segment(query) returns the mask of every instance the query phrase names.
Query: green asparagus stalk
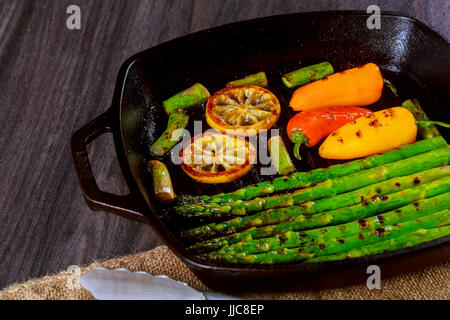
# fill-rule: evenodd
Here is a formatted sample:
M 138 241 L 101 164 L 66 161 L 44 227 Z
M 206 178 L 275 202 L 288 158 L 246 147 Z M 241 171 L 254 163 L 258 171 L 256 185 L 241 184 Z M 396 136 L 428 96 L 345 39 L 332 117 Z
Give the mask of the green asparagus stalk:
M 182 91 L 166 100 L 162 103 L 167 114 L 169 115 L 176 111 L 182 110 L 186 110 L 192 107 L 197 106 L 207 101 L 210 96 L 209 92 L 204 86 L 199 83 L 196 83 L 191 87 Z
M 149 150 L 151 155 L 155 157 L 162 157 L 176 145 L 181 138 L 183 133 L 183 129 L 188 125 L 189 117 L 184 111 L 175 111 L 169 115 L 168 124 L 166 129 L 160 137 L 150 146 Z
M 359 248 L 331 255 L 317 257 L 306 260 L 305 263 L 312 263 L 319 262 L 334 261 L 352 258 L 356 258 L 365 256 L 378 254 L 386 252 L 393 251 L 417 245 L 435 240 L 450 235 L 450 226 L 444 226 L 442 227 L 427 229 L 421 229 L 399 237 L 383 241 Z
M 450 208 L 450 193 L 446 193 L 438 196 L 427 199 L 421 200 L 398 209 L 379 215 L 339 225 L 308 230 L 301 232 L 294 232 L 290 231 L 279 234 L 273 237 L 264 238 L 239 242 L 216 251 L 217 254 L 260 253 L 269 251 L 280 250 L 284 248 L 299 247 L 306 243 L 309 245 L 313 243 L 325 243 L 330 240 L 335 239 L 340 239 L 355 235 L 357 235 L 362 239 L 367 233 L 376 232 L 387 225 L 391 225 L 429 215 Z
M 246 263 L 271 264 L 276 263 L 284 263 L 298 261 L 302 261 L 316 257 L 330 255 L 351 250 L 356 250 L 364 246 L 391 239 L 420 230 L 446 226 L 450 224 L 450 210 L 446 209 L 427 216 L 417 218 L 413 220 L 382 227 L 370 232 L 364 231 L 357 235 L 353 235 L 345 238 L 338 238 L 330 239 L 326 242 L 320 242 L 312 244 L 305 244 L 299 247 L 291 248 L 285 248 L 264 253 L 256 254 L 249 254 L 245 253 L 237 254 L 207 254 L 209 258 L 230 262 L 237 263 L 241 262 Z M 294 233 L 288 233 L 286 241 L 290 241 L 289 237 Z
M 323 78 L 334 73 L 333 67 L 330 63 L 326 62 L 321 63 L 302 68 L 289 73 L 282 76 L 282 80 L 286 87 L 290 88 L 306 84 Z
M 282 139 L 280 136 L 275 136 L 270 138 L 268 142 L 268 148 L 274 165 L 277 169 L 278 175 L 285 176 L 293 172 L 295 172 L 295 168 L 290 157 L 288 152 Z
M 244 85 L 254 85 L 262 87 L 267 87 L 268 85 L 268 81 L 265 72 L 258 72 L 260 73 L 252 74 L 247 76 L 242 79 L 235 80 L 227 83 L 225 87 L 230 87 Z
M 393 162 L 421 154 L 443 146 L 447 145 L 446 141 L 441 137 L 436 137 L 431 139 L 421 141 L 392 150 L 382 154 L 368 157 L 364 159 L 352 161 L 345 164 L 334 165 L 327 168 L 321 168 L 306 172 L 298 172 L 286 177 L 280 177 L 270 181 L 266 181 L 245 187 L 230 193 L 224 193 L 212 196 L 188 197 L 179 197 L 180 204 L 207 203 L 224 203 L 239 200 L 249 200 L 258 197 L 293 189 L 309 187 L 326 180 L 344 176 L 367 169 Z
M 170 203 L 174 201 L 176 197 L 173 188 L 169 172 L 165 164 L 157 160 L 151 160 L 148 164 L 148 168 L 150 172 L 152 179 L 152 188 L 153 194 L 158 202 L 163 203 Z
M 189 120 L 189 117 L 186 111 L 193 107 L 205 102 L 206 102 L 210 95 L 208 91 L 203 85 L 196 83 L 191 87 L 171 97 L 163 102 L 164 109 L 169 117 L 167 127 L 163 134 L 149 147 L 150 154 L 155 157 L 162 157 L 176 145 L 182 136 L 183 132 L 187 125 Z
M 380 196 L 372 199 L 365 199 L 356 205 L 342 208 L 312 215 L 283 215 L 280 211 L 288 211 L 285 209 L 279 209 L 271 210 L 248 217 L 241 217 L 220 223 L 216 223 L 186 230 L 183 234 L 184 238 L 195 239 L 201 239 L 210 238 L 222 235 L 232 234 L 240 230 L 253 227 L 267 225 L 289 220 L 290 223 L 295 224 L 295 229 L 299 231 L 304 230 L 343 223 L 358 219 L 369 217 L 378 213 L 396 209 L 416 201 L 441 194 L 450 191 L 450 178 L 449 176 L 424 184 L 420 184 L 415 187 L 387 195 Z M 251 233 L 260 231 L 255 228 Z M 276 214 L 271 214 L 276 210 Z M 284 219 L 279 219 L 281 215 Z
M 402 103 L 403 107 L 408 109 L 414 116 L 417 122 L 418 121 L 429 121 L 428 117 L 422 108 L 418 100 L 417 99 L 413 99 L 411 100 L 407 100 Z M 434 124 L 433 126 L 427 127 L 419 127 L 418 130 L 419 136 L 420 136 L 425 139 L 429 139 L 438 136 L 440 136 L 440 133 Z
M 263 198 L 257 198 L 253 200 L 232 202 L 227 204 L 216 204 L 188 205 L 175 208 L 175 212 L 187 216 L 206 216 L 215 215 L 220 216 L 226 214 L 237 215 L 242 216 L 251 213 L 276 208 L 288 207 L 307 201 L 319 199 L 354 190 L 396 177 L 415 173 L 432 168 L 448 164 L 450 157 L 450 147 L 446 146 L 426 153 L 373 168 L 345 176 L 327 180 L 309 188 L 297 190 L 297 192 Z M 247 223 L 251 218 L 237 218 L 237 220 Z M 295 212 L 300 213 L 304 212 L 294 208 Z
M 409 204 L 401 208 L 380 215 L 365 219 L 361 218 L 357 221 L 352 221 L 344 225 L 333 226 L 308 230 L 301 233 L 306 241 L 311 241 L 320 237 L 329 238 L 336 237 L 345 237 L 351 234 L 356 234 L 360 228 L 364 228 L 372 230 L 382 226 L 383 222 L 387 224 L 392 224 L 403 221 L 409 218 L 413 218 L 421 211 L 428 213 L 435 209 L 440 210 L 448 207 L 450 199 L 450 193 L 445 193 L 426 199 L 417 201 L 413 204 Z M 289 231 L 298 231 L 304 229 L 304 221 L 303 216 L 292 220 L 281 223 L 258 228 L 254 227 L 238 233 L 228 236 L 216 238 L 194 244 L 188 249 L 194 252 L 202 253 L 219 250 L 237 243 L 251 243 L 251 241 L 266 237 L 271 237 L 278 234 Z M 345 210 L 341 210 L 333 212 L 337 214 Z M 361 208 L 355 206 L 354 209 L 357 210 Z

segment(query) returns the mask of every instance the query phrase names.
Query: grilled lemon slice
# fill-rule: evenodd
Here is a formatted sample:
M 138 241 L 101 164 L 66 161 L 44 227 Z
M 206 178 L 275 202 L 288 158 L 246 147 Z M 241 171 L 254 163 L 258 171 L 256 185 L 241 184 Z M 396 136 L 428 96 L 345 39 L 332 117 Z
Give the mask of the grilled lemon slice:
M 275 95 L 268 90 L 258 86 L 250 85 L 244 85 L 242 86 L 229 87 L 219 91 L 209 98 L 206 109 L 206 119 L 208 124 L 213 128 L 232 135 L 251 136 L 258 134 L 262 130 L 266 130 L 271 128 L 279 118 L 281 110 L 279 101 Z
M 256 153 L 254 146 L 243 138 L 228 136 L 216 131 L 208 131 L 205 133 L 197 136 L 180 151 L 181 167 L 185 173 L 198 182 L 209 184 L 215 184 L 231 182 L 247 174 L 251 168 L 255 159 Z

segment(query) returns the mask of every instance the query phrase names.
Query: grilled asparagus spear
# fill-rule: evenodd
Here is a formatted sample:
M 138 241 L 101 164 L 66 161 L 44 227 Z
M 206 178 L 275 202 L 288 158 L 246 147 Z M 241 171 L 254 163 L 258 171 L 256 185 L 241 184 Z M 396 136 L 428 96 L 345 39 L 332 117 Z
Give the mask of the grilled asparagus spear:
M 326 168 L 321 168 L 306 172 L 298 172 L 286 177 L 280 177 L 270 181 L 266 181 L 245 187 L 230 193 L 224 193 L 212 196 L 201 196 L 197 197 L 187 196 L 178 198 L 180 204 L 207 203 L 224 203 L 239 200 L 247 200 L 287 190 L 301 188 L 309 187 L 326 180 L 344 176 L 367 169 L 393 162 L 421 154 L 443 146 L 447 145 L 446 141 L 441 137 L 437 137 L 430 139 L 421 141 L 392 150 L 382 154 L 368 157 L 364 159 L 352 161 L 345 164 L 336 165 Z
M 273 164 L 277 170 L 278 174 L 282 176 L 285 176 L 295 171 L 295 167 L 293 164 L 288 152 L 282 139 L 280 136 L 275 136 L 270 138 L 268 142 L 268 146 L 269 152 L 271 156 Z
M 167 128 L 159 138 L 150 146 L 149 150 L 151 155 L 157 157 L 162 157 L 176 145 L 182 136 L 182 129 L 185 129 L 188 124 L 189 116 L 186 112 L 187 110 L 204 102 L 209 98 L 210 94 L 206 88 L 198 82 L 191 87 L 171 97 L 163 102 L 164 108 L 168 116 L 169 116 Z
M 176 145 L 179 141 L 183 132 L 179 129 L 184 129 L 188 125 L 189 119 L 188 114 L 181 110 L 172 113 L 169 115 L 168 124 L 166 130 L 162 134 L 149 148 L 150 154 L 156 157 L 162 157 Z
M 297 192 L 263 198 L 257 198 L 253 200 L 232 202 L 227 204 L 216 204 L 188 205 L 174 208 L 176 213 L 186 216 L 208 216 L 215 215 L 220 216 L 225 214 L 242 216 L 251 213 L 276 208 L 288 207 L 308 201 L 322 198 L 346 192 L 360 188 L 395 177 L 411 174 L 435 167 L 448 164 L 450 157 L 450 147 L 444 147 L 430 152 L 370 169 L 361 171 L 347 176 L 330 179 L 309 188 L 297 190 Z M 246 223 L 250 219 L 243 218 L 237 218 L 236 221 L 242 220 Z M 300 209 L 296 213 L 304 213 Z
M 382 227 L 370 232 L 364 231 L 357 235 L 353 235 L 345 238 L 338 238 L 330 239 L 326 242 L 320 242 L 292 248 L 284 248 L 280 250 L 271 251 L 266 253 L 254 254 L 240 253 L 242 254 L 207 254 L 209 258 L 230 262 L 257 263 L 262 264 L 283 263 L 297 261 L 301 261 L 315 257 L 334 254 L 345 251 L 355 249 L 378 242 L 395 238 L 422 229 L 427 229 L 449 225 L 450 223 L 450 209 L 445 210 L 412 220 Z M 294 233 L 289 233 L 288 238 Z
M 216 251 L 217 254 L 258 253 L 283 249 L 283 248 L 298 247 L 304 244 L 323 243 L 333 239 L 340 239 L 357 234 L 362 240 L 367 232 L 376 232 L 387 225 L 391 225 L 429 215 L 450 208 L 450 193 L 447 193 L 428 199 L 421 200 L 403 207 L 399 209 L 375 216 L 335 226 L 332 226 L 297 232 L 288 231 L 272 237 L 239 242 Z
M 372 216 L 372 215 L 401 207 L 418 200 L 435 196 L 450 191 L 450 178 L 449 176 L 424 184 L 420 184 L 415 187 L 387 195 L 380 196 L 370 199 L 362 199 L 361 203 L 351 206 L 312 215 L 291 215 L 281 221 L 288 221 L 295 224 L 296 230 L 303 230 L 338 224 Z M 203 226 L 186 230 L 183 234 L 186 238 L 196 239 L 203 238 L 210 238 L 221 235 L 232 234 L 242 229 L 271 224 L 280 221 L 280 214 L 279 210 L 285 210 L 287 209 L 273 209 L 248 217 L 239 217 L 226 222 Z M 276 210 L 278 210 L 275 215 L 271 213 Z
M 356 258 L 369 255 L 379 254 L 388 251 L 393 251 L 432 241 L 450 235 L 450 226 L 444 226 L 430 229 L 422 229 L 391 239 L 379 242 L 359 248 L 331 255 L 321 256 L 306 260 L 305 263 L 309 263 L 331 261 L 341 260 L 351 258 Z
M 154 195 L 158 202 L 163 203 L 170 203 L 174 201 L 176 197 L 173 188 L 169 172 L 165 164 L 157 160 L 152 160 L 148 162 L 148 168 L 150 172 L 152 179 L 152 190 Z
M 166 100 L 162 103 L 167 114 L 169 115 L 176 111 L 181 110 L 186 110 L 190 108 L 201 104 L 207 101 L 210 96 L 209 92 L 201 83 L 197 83 L 190 87 L 180 92 Z

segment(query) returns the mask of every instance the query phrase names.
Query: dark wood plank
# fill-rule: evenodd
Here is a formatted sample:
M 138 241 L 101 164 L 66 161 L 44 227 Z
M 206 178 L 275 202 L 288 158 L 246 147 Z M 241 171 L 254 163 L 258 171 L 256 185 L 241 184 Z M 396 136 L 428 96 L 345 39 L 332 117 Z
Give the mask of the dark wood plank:
M 2 0 L 0 6 L 0 189 L 0 288 L 12 283 L 64 269 L 70 265 L 88 263 L 95 259 L 104 259 L 149 249 L 160 243 L 149 227 L 101 212 L 92 212 L 85 205 L 74 173 L 69 147 L 70 134 L 106 109 L 110 101 L 117 72 L 122 62 L 131 55 L 141 50 L 194 31 L 245 19 L 291 12 L 337 9 L 366 9 L 373 1 L 347 0 L 291 1 L 213 1 L 209 0 L 187 1 L 66 0 L 56 1 Z M 394 10 L 418 17 L 434 26 L 446 36 L 450 37 L 449 1 L 445 0 L 427 1 L 385 1 L 376 1 L 383 10 Z M 115 158 L 111 139 L 105 135 L 91 146 L 91 156 L 98 183 L 110 192 L 125 193 L 126 189 Z M 82 9 L 82 30 L 70 31 L 65 27 L 67 5 L 77 3 Z

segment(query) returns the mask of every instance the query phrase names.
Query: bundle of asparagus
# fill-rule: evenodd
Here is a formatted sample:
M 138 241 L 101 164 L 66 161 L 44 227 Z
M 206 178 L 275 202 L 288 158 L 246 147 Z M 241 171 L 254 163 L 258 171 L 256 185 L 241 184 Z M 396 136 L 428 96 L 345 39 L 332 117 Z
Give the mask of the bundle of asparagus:
M 333 211 L 326 213 L 329 215 L 333 214 L 344 215 L 339 219 L 351 221 L 348 223 L 330 227 L 313 229 L 305 231 L 299 233 L 306 242 L 323 235 L 322 233 L 326 233 L 328 237 L 335 235 L 336 227 L 339 232 L 339 236 L 346 236 L 355 232 L 361 228 L 367 228 L 373 226 L 380 226 L 373 220 L 391 221 L 395 218 L 399 221 L 403 221 L 409 217 L 415 217 L 420 212 L 428 212 L 435 207 L 441 209 L 449 206 L 450 202 L 449 198 L 450 194 L 445 193 L 428 199 L 426 198 L 407 205 L 403 208 L 395 209 L 393 213 L 378 214 L 383 211 L 383 206 L 374 206 L 366 211 L 366 219 L 359 213 L 364 209 L 360 206 L 354 206 L 348 209 L 342 209 Z M 194 244 L 189 249 L 195 252 L 202 253 L 213 251 L 217 251 L 228 247 L 232 249 L 242 247 L 245 242 L 247 251 L 248 247 L 247 245 L 256 246 L 250 250 L 260 250 L 259 247 L 266 247 L 267 245 L 264 241 L 271 237 L 290 231 L 299 231 L 304 230 L 304 216 L 299 217 L 282 223 L 257 228 L 253 228 L 228 236 L 216 238 Z M 358 218 L 351 220 L 354 216 L 358 216 Z
M 305 242 L 311 244 L 316 242 L 321 243 L 325 246 L 327 241 L 336 241 L 352 235 L 358 235 L 361 241 L 366 240 L 365 233 L 379 233 L 381 229 L 387 225 L 393 225 L 433 213 L 447 210 L 450 206 L 450 193 L 446 193 L 428 199 L 424 199 L 395 210 L 375 216 L 350 222 L 336 226 L 332 226 L 308 230 L 301 232 L 288 231 L 271 237 L 245 241 L 228 246 L 226 246 L 214 253 L 219 254 L 254 253 L 259 253 L 293 247 L 299 247 Z
M 291 224 L 295 224 L 295 230 L 304 230 L 332 224 L 341 223 L 364 217 L 397 207 L 401 205 L 413 202 L 416 199 L 421 199 L 425 195 L 429 196 L 438 194 L 447 191 L 450 183 L 450 178 L 447 177 L 424 185 L 391 194 L 384 196 L 378 196 L 366 203 L 365 202 L 355 205 L 341 208 L 312 215 L 304 214 L 296 214 L 295 210 L 291 210 L 287 213 L 279 212 L 273 212 L 263 215 L 258 215 L 258 217 L 251 219 L 249 223 L 238 223 L 230 222 L 220 223 L 213 227 L 207 226 L 189 231 L 188 235 L 196 234 L 217 235 L 232 233 L 250 227 L 259 226 L 287 221 Z M 260 230 L 252 230 L 252 232 L 256 232 Z
M 267 210 L 251 216 L 235 218 L 224 222 L 214 223 L 187 230 L 182 234 L 187 238 L 206 238 L 218 235 L 230 234 L 251 227 L 260 226 L 282 222 L 294 219 L 301 224 L 298 228 L 307 229 L 329 224 L 347 221 L 357 215 L 367 214 L 365 212 L 371 213 L 372 210 L 385 210 L 402 203 L 412 202 L 416 199 L 420 199 L 426 194 L 431 194 L 437 192 L 446 192 L 450 185 L 450 178 L 447 171 L 447 177 L 438 180 L 401 191 L 386 195 L 382 194 L 376 194 L 368 198 L 356 198 L 357 191 L 348 195 L 344 194 L 348 203 L 344 203 L 343 207 L 330 212 L 326 211 L 311 215 L 314 211 L 312 210 L 308 212 L 308 209 L 319 203 L 318 207 L 323 206 L 325 207 L 340 206 L 339 200 L 345 197 L 326 198 L 315 202 L 306 202 L 298 206 L 294 206 L 287 208 Z M 352 206 L 344 206 L 350 204 L 360 202 Z
M 232 262 L 257 263 L 280 263 L 304 260 L 322 256 L 330 255 L 362 247 L 366 245 L 375 243 L 381 240 L 388 240 L 396 237 L 423 229 L 429 229 L 450 225 L 450 209 L 445 210 L 412 220 L 385 226 L 369 232 L 364 230 L 355 235 L 353 235 L 343 238 L 337 238 L 329 239 L 325 242 L 317 241 L 304 246 L 291 247 L 283 246 L 278 250 L 274 250 L 266 253 L 254 254 L 243 253 L 207 254 L 209 258 Z M 289 238 L 290 235 L 285 235 Z
M 206 216 L 221 217 L 230 215 L 234 218 L 189 229 L 183 232 L 183 237 L 194 242 L 188 249 L 209 258 L 228 262 L 251 263 L 276 263 L 298 261 L 312 262 L 327 261 L 378 253 L 393 248 L 401 248 L 432 240 L 450 234 L 450 166 L 450 148 L 442 137 L 434 137 L 382 154 L 328 168 L 304 172 L 243 188 L 233 193 L 196 198 L 175 208 L 176 212 L 187 217 Z M 291 190 L 289 193 L 267 196 L 274 193 Z

